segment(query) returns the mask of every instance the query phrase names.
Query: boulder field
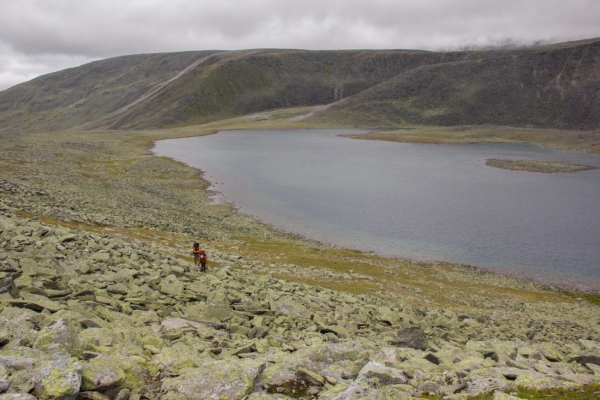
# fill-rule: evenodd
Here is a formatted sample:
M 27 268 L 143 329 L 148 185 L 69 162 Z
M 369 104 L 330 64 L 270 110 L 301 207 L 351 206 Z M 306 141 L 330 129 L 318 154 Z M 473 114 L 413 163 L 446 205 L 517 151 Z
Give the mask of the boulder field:
M 529 320 L 512 340 L 500 339 L 504 321 L 483 315 L 460 315 L 449 309 L 433 309 L 367 295 L 355 295 L 273 278 L 271 274 L 259 273 L 241 258 L 207 247 L 211 260 L 207 274 L 200 273 L 193 264 L 150 242 L 123 239 L 46 224 L 34 218 L 23 218 L 8 207 L 1 207 L 0 220 L 0 399 L 287 399 L 398 399 L 434 395 L 458 399 L 496 390 L 498 399 L 518 386 L 537 389 L 556 387 L 575 388 L 600 381 L 600 347 L 596 325 L 580 326 L 567 320 Z M 596 307 L 589 306 L 589 318 L 597 317 Z

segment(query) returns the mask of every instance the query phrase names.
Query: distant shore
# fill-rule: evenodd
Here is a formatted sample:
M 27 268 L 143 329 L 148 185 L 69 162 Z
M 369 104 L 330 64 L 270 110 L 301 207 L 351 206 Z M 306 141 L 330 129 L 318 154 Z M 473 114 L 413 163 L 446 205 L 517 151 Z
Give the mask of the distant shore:
M 446 127 L 436 126 L 416 126 L 398 130 L 382 130 L 366 134 L 344 135 L 351 138 L 366 140 L 377 140 L 410 143 L 451 144 L 488 143 L 530 143 L 556 149 L 589 153 L 600 153 L 600 131 L 584 131 L 526 128 L 489 125 L 473 126 L 450 126 Z

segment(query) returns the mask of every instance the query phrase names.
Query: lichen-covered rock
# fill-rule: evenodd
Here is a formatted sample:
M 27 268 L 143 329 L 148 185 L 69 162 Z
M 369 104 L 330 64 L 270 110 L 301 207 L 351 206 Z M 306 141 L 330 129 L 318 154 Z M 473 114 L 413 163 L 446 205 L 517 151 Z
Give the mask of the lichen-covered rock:
M 58 344 L 64 347 L 66 351 L 71 352 L 79 346 L 79 338 L 77 329 L 72 321 L 64 319 L 60 319 L 49 326 L 41 330 L 38 335 L 33 347 L 41 350 L 47 349 L 48 350 L 55 348 Z
M 9 385 L 8 378 L 8 372 L 4 365 L 0 364 L 0 393 L 1 393 L 7 390 Z
M 125 377 L 124 371 L 116 365 L 111 357 L 107 355 L 101 355 L 94 358 L 84 364 L 83 367 L 81 389 L 87 391 L 102 391 L 118 387 L 123 384 Z
M 183 282 L 179 281 L 175 275 L 169 275 L 160 282 L 159 289 L 163 294 L 174 296 L 181 296 L 183 293 L 185 287 Z
M 522 398 L 505 393 L 499 391 L 495 391 L 497 392 L 494 392 L 492 400 L 522 400 Z
M 161 399 L 169 400 L 185 398 L 191 400 L 198 400 L 218 398 L 229 399 L 241 399 L 250 393 L 258 376 L 264 368 L 264 362 L 252 360 L 239 360 L 238 362 L 228 361 L 205 362 L 200 367 L 190 370 L 178 377 L 164 380 L 160 390 L 165 393 Z
M 563 360 L 564 356 L 558 347 L 558 345 L 548 343 L 544 343 L 539 346 L 540 348 L 540 353 L 548 360 L 552 362 L 558 362 Z
M 35 311 L 40 312 L 46 309 L 51 312 L 56 312 L 66 308 L 65 306 L 44 296 L 26 292 L 22 292 L 21 295 L 22 300 L 17 299 L 9 301 L 12 306 L 22 308 L 26 308 Z
M 40 379 L 34 389 L 34 394 L 40 399 L 62 399 L 77 395 L 80 390 L 82 374 L 82 366 L 76 358 L 71 358 L 54 354 L 53 356 L 43 359 L 36 371 L 36 375 Z
M 153 357 L 153 362 L 162 366 L 163 370 L 172 375 L 179 375 L 185 371 L 199 367 L 202 361 L 202 359 L 196 349 L 181 342 L 180 342 L 171 347 L 163 347 L 158 354 Z
M 360 371 L 360 376 L 363 376 L 368 379 L 376 379 L 380 385 L 387 385 L 406 384 L 408 380 L 404 373 L 400 370 L 388 367 L 381 363 L 375 361 L 371 361 Z
M 33 392 L 39 399 L 48 399 L 67 398 L 75 395 L 79 392 L 81 380 L 82 367 L 78 360 L 70 356 L 60 348 L 50 353 L 26 347 L 19 347 L 12 349 L 0 351 L 0 362 L 10 374 L 8 378 L 8 391 Z
M 311 318 L 312 312 L 304 306 L 289 296 L 279 296 L 270 300 L 270 309 L 274 311 L 280 312 L 280 313 L 297 317 Z
M 326 394 L 325 398 L 329 398 L 332 400 L 357 400 L 361 399 L 378 400 L 385 400 L 389 398 L 400 399 L 410 399 L 414 393 L 413 387 L 396 385 L 379 391 L 377 384 L 377 379 L 371 379 L 364 376 L 361 371 L 357 379 L 347 386 L 340 392 L 332 397 Z M 404 390 L 408 388 L 408 392 Z
M 28 393 L 3 393 L 5 394 L 0 394 L 0 400 L 37 400 L 36 397 Z
M 399 347 L 405 347 L 423 350 L 425 350 L 427 345 L 426 337 L 425 333 L 421 327 L 409 327 L 398 331 L 396 337 L 390 343 L 395 345 Z
M 574 389 L 580 386 L 576 383 L 565 379 L 557 376 L 558 377 L 549 376 L 535 372 L 532 373 L 520 375 L 514 382 L 517 386 L 537 390 L 552 388 L 557 388 Z
M 512 381 L 510 381 L 503 377 L 496 374 L 482 374 L 478 375 L 474 374 L 467 377 L 467 393 L 471 396 L 476 396 L 482 393 L 487 393 L 497 391 L 510 391 L 516 389 L 516 384 Z
M 226 322 L 230 320 L 233 316 L 233 310 L 228 306 L 220 304 L 211 303 L 207 303 L 201 309 L 201 314 L 196 317 L 200 320 Z

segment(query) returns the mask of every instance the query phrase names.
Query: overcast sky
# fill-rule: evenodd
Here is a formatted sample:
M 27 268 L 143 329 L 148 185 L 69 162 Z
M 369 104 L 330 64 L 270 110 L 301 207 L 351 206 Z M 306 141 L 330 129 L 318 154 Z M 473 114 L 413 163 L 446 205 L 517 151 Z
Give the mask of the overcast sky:
M 0 91 L 43 74 L 118 55 L 192 50 L 268 48 L 337 49 L 402 49 L 447 50 L 508 44 L 527 45 L 538 42 L 557 42 L 600 37 L 600 0 L 60 0 L 0 0 Z

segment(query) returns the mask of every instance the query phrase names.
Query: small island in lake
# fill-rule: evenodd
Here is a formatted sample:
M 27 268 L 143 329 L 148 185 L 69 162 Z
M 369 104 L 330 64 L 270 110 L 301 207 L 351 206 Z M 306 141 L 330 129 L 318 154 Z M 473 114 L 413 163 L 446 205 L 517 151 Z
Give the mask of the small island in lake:
M 497 159 L 487 159 L 485 165 L 504 169 L 524 171 L 547 173 L 571 172 L 585 170 L 594 169 L 594 167 L 589 166 L 572 164 L 557 162 L 550 162 L 534 160 L 519 160 Z

